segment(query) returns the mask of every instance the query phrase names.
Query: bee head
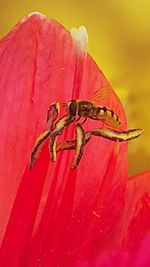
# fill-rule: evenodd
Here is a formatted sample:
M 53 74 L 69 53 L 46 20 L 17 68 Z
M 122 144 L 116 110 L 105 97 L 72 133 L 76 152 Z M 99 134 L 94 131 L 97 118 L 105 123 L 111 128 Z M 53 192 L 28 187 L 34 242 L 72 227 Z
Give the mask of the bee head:
M 69 114 L 73 115 L 71 116 L 76 116 L 78 112 L 78 104 L 77 100 L 72 100 L 68 102 L 67 105 L 68 110 Z

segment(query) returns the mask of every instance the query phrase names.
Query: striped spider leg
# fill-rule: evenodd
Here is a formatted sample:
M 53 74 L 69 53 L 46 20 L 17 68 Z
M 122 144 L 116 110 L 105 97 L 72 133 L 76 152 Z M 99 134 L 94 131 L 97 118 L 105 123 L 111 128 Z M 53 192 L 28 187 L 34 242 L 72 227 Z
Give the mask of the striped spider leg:
M 74 169 L 78 166 L 82 157 L 85 145 L 88 143 L 92 136 L 98 136 L 115 142 L 119 142 L 130 141 L 130 140 L 138 138 L 143 132 L 143 130 L 139 128 L 137 129 L 130 129 L 126 131 L 122 131 L 120 132 L 107 128 L 94 128 L 93 130 L 84 132 L 84 130 L 79 123 L 76 126 L 76 140 L 65 140 L 57 145 L 56 148 L 57 154 L 59 151 L 66 150 L 75 150 L 75 154 L 71 168 Z
M 47 114 L 47 123 L 46 128 L 48 128 L 48 130 L 46 130 L 37 137 L 32 149 L 32 150 L 29 162 L 29 169 L 32 169 L 33 166 L 38 157 L 41 150 L 43 146 L 47 140 L 50 136 L 50 134 L 54 126 L 54 123 L 58 116 L 60 108 L 60 103 L 58 102 L 54 102 L 56 103 L 52 103 L 49 108 Z
M 66 115 L 61 118 L 57 121 L 50 134 L 50 142 L 49 146 L 50 148 L 50 153 L 51 159 L 54 163 L 56 160 L 56 144 L 58 136 L 62 134 L 64 130 L 64 128 L 69 126 L 71 122 L 72 123 L 75 119 L 75 117 L 69 114 L 70 115 Z

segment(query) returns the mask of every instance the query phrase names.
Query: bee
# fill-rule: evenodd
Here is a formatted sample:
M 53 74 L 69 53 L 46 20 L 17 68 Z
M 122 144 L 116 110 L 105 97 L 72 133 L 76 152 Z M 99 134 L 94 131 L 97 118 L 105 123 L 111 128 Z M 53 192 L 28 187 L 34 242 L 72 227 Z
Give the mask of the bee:
M 98 136 L 114 141 L 118 142 L 127 141 L 138 137 L 144 132 L 140 129 L 133 129 L 125 131 L 118 131 L 118 130 L 122 124 L 120 119 L 118 115 L 112 110 L 104 106 L 100 106 L 98 103 L 100 100 L 109 99 L 106 97 L 110 96 L 111 91 L 109 87 L 105 87 L 97 90 L 92 97 L 88 100 L 81 100 L 75 99 L 71 100 L 64 104 L 67 110 L 67 114 L 62 117 L 58 118 L 60 110 L 60 104 L 58 101 L 51 104 L 48 110 L 47 119 L 47 123 L 48 123 L 44 132 L 38 136 L 33 147 L 29 163 L 29 168 L 31 169 L 38 157 L 42 147 L 49 138 L 49 148 L 51 160 L 55 163 L 56 159 L 57 153 L 62 150 L 67 150 L 74 149 L 75 151 L 74 157 L 71 168 L 75 170 L 79 164 L 83 155 L 85 146 L 92 136 Z M 75 124 L 76 135 L 75 140 L 65 140 L 61 143 L 58 144 L 57 141 L 58 136 L 62 134 L 65 128 L 67 127 L 72 123 L 77 122 L 81 117 L 84 118 L 84 122 Z M 109 126 L 110 126 L 116 129 L 102 128 L 95 128 L 87 132 L 86 133 L 81 125 L 88 119 L 100 121 Z
M 114 113 L 114 111 L 104 106 L 100 106 L 95 103 L 96 98 L 96 96 L 99 101 L 103 95 L 104 98 L 104 93 L 105 91 L 105 96 L 108 94 L 108 88 L 106 87 L 102 88 L 101 88 L 98 90 L 96 92 L 93 99 L 91 97 L 91 100 L 80 100 L 74 99 L 69 101 L 66 105 L 68 114 L 69 114 L 74 117 L 79 116 L 76 121 L 78 121 L 82 116 L 84 119 L 84 120 L 82 124 L 89 118 L 93 120 L 97 120 L 102 122 L 105 124 L 114 128 L 120 128 L 121 124 L 122 124 L 120 119 L 118 115 Z

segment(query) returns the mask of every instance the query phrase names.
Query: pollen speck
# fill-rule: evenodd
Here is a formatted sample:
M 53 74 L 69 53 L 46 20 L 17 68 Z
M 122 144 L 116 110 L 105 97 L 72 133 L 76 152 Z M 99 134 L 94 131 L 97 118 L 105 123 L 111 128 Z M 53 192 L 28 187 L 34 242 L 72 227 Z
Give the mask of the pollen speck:
M 98 218 L 100 218 L 100 216 L 96 211 L 92 211 L 93 215 L 94 215 Z

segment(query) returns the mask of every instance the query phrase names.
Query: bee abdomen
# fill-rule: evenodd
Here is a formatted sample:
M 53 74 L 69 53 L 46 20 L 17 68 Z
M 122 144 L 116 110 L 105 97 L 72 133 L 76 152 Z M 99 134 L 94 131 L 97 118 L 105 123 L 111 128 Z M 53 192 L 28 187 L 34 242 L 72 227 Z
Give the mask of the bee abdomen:
M 112 109 L 111 112 L 113 119 L 119 123 L 120 125 L 121 123 L 121 122 L 118 115 L 116 115 L 113 111 Z
M 113 111 L 108 109 L 104 106 L 105 107 L 98 107 L 97 110 L 99 115 L 104 115 L 104 114 L 110 117 L 114 116 L 114 112 Z
M 98 114 L 101 116 L 105 115 L 106 116 L 111 118 L 111 116 L 114 120 L 115 121 L 119 123 L 120 125 L 121 123 L 119 118 L 114 112 L 114 111 L 109 109 L 104 106 L 105 107 L 98 107 Z

